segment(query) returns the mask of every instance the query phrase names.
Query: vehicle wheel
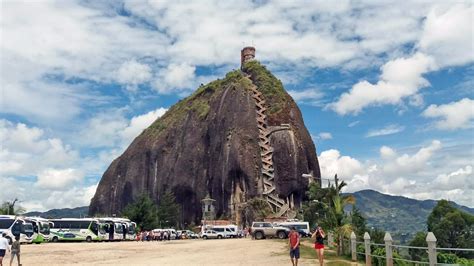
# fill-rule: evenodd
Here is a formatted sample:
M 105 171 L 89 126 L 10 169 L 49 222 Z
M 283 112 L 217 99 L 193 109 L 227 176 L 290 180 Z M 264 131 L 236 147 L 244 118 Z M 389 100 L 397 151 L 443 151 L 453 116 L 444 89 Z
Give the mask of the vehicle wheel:
M 217 239 L 222 239 L 222 237 L 223 236 L 219 235 L 218 234 Z
M 92 237 L 88 236 L 86 238 L 86 242 L 92 242 Z
M 255 239 L 259 240 L 263 239 L 264 236 L 262 232 L 256 232 L 255 235 Z
M 281 231 L 277 233 L 278 238 L 281 239 L 285 239 L 287 237 L 285 232 L 283 231 Z
M 10 237 L 6 237 L 7 241 L 8 241 L 9 245 L 12 245 L 12 239 Z
M 52 238 L 51 242 L 58 242 L 58 236 L 57 238 L 56 236 Z
M 203 236 L 203 239 L 207 240 L 209 238 L 206 236 L 207 235 Z

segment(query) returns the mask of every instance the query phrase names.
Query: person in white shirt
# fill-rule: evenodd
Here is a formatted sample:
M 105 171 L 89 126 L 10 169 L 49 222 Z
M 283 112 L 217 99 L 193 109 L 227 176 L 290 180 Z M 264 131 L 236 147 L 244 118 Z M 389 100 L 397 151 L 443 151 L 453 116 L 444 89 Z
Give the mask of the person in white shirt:
M 10 251 L 9 241 L 4 237 L 6 237 L 6 233 L 4 233 L 3 233 L 1 238 L 0 236 L 0 266 L 4 265 L 3 264 L 3 259 L 7 250 Z

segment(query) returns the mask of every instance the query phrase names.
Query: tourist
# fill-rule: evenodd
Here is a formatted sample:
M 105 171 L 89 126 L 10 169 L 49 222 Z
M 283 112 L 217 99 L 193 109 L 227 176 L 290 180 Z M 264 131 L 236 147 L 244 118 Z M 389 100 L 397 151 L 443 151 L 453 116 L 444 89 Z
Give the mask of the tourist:
M 168 241 L 168 232 L 166 231 L 164 231 L 163 239 L 166 241 L 167 239 Z
M 10 251 L 9 241 L 6 238 L 6 233 L 3 233 L 1 238 L 0 236 L 0 266 L 3 265 L 3 259 L 5 256 L 7 250 Z
M 20 260 L 20 243 L 19 241 L 20 237 L 18 236 L 16 236 L 11 248 L 11 253 L 10 266 L 12 265 L 15 256 L 17 257 L 18 265 L 22 266 L 21 265 Z
M 299 247 L 300 242 L 300 238 L 298 232 L 297 232 L 295 227 L 293 226 L 288 236 L 289 240 L 290 250 L 290 258 L 293 265 L 293 266 L 297 266 L 298 264 L 298 260 L 300 256 Z
M 323 266 L 324 260 L 324 242 L 325 234 L 321 227 L 319 226 L 317 226 L 316 231 L 312 234 L 312 238 L 315 238 L 315 249 L 316 249 L 320 265 L 321 266 Z

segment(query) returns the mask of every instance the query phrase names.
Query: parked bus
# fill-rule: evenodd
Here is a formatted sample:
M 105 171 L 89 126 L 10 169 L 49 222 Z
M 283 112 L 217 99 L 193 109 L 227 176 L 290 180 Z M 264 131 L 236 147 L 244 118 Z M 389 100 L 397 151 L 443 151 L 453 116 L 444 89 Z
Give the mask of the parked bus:
M 85 218 L 78 219 L 76 218 L 62 218 L 60 219 L 54 219 L 50 220 L 53 224 L 52 228 L 50 229 L 51 233 L 50 237 L 52 242 L 65 241 L 85 241 L 89 242 L 94 241 L 98 241 L 102 240 L 105 236 L 100 232 L 99 227 L 99 222 L 97 219 Z
M 33 227 L 33 231 L 34 231 L 36 237 L 32 240 L 32 244 L 33 243 L 39 244 L 44 242 L 48 242 L 50 238 L 50 230 L 52 223 L 53 222 L 49 222 L 49 220 L 39 217 L 26 217 L 25 220 L 26 221 L 31 223 Z
M 116 217 L 111 218 L 105 217 L 107 218 L 98 218 L 101 224 L 105 231 L 106 235 L 103 240 L 115 241 L 113 240 L 124 240 L 128 239 L 127 235 L 128 231 L 127 232 L 126 224 L 123 220 L 122 218 L 114 218 Z
M 20 243 L 31 243 L 36 236 L 33 229 L 33 225 L 22 218 L 17 216 L 9 215 L 0 215 L 0 234 L 6 233 L 7 234 L 6 238 L 11 244 L 17 235 L 20 237 Z

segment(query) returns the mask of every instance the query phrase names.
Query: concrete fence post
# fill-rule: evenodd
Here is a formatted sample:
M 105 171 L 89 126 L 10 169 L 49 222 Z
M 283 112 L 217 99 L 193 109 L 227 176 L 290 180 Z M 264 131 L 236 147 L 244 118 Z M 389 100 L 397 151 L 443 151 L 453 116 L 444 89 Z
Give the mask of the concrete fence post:
M 437 240 L 435 236 L 432 232 L 428 232 L 426 239 L 427 244 L 428 248 L 428 252 L 429 264 L 431 266 L 435 266 L 437 263 L 437 259 L 436 244 Z
M 357 261 L 357 256 L 356 251 L 357 253 L 356 246 L 356 236 L 354 232 L 352 232 L 350 236 L 351 245 L 351 249 L 352 261 Z
M 386 232 L 385 236 L 384 237 L 385 246 L 386 254 L 386 265 L 389 266 L 393 266 L 393 248 L 392 243 L 393 245 L 393 240 L 389 232 Z
M 366 262 L 366 266 L 371 266 L 372 259 L 371 258 L 371 253 L 370 236 L 368 232 L 365 232 L 364 235 L 364 240 L 365 252 Z
M 334 235 L 332 231 L 331 230 L 328 234 L 328 245 L 329 247 L 333 247 L 334 245 Z

